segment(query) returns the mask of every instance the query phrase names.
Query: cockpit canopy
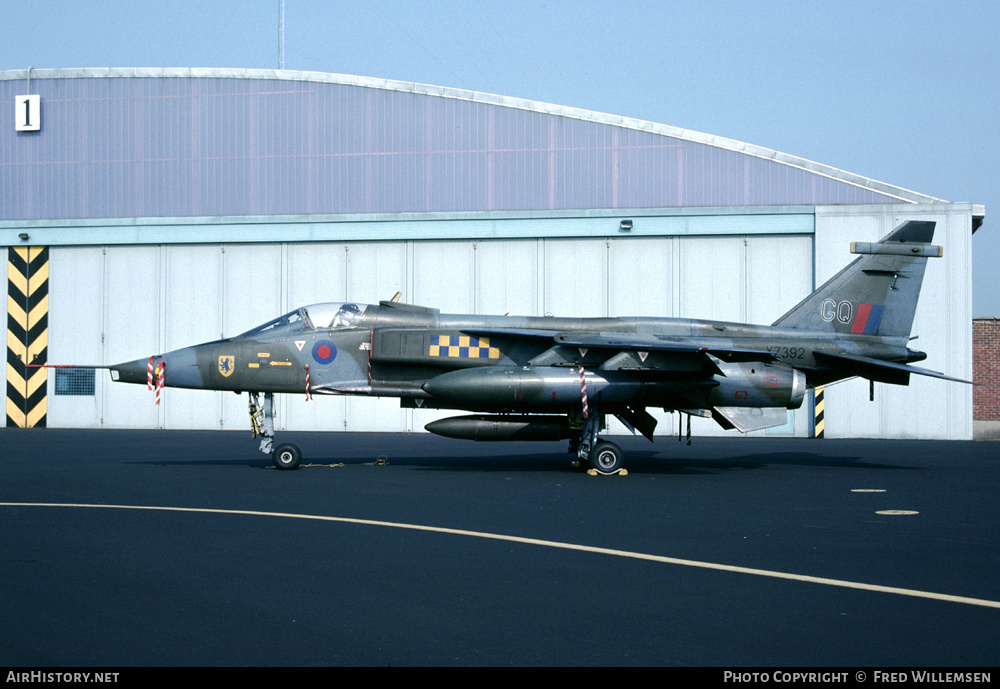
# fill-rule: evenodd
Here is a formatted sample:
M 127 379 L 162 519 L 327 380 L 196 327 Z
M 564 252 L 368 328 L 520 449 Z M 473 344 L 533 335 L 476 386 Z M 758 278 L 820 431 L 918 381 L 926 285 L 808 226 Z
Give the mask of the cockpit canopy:
M 370 305 L 364 304 L 334 302 L 330 303 L 314 304 L 300 309 L 315 329 L 336 329 L 354 327 L 360 323 Z
M 369 305 L 343 302 L 333 302 L 309 305 L 302 307 L 244 333 L 244 337 L 254 337 L 263 335 L 272 336 L 282 333 L 309 330 L 345 329 L 358 326 L 363 320 Z

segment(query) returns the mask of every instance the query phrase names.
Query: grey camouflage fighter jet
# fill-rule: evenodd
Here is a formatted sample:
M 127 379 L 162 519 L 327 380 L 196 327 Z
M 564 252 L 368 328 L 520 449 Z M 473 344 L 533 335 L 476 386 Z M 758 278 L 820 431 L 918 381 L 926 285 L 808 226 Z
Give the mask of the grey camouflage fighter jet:
M 712 418 L 724 428 L 745 432 L 785 424 L 786 410 L 800 407 L 809 388 L 852 377 L 907 386 L 911 374 L 958 380 L 910 364 L 927 356 L 907 346 L 927 258 L 941 256 L 942 248 L 930 244 L 936 223 L 910 220 L 876 243 L 852 243 L 858 258 L 770 326 L 674 318 L 570 318 L 454 315 L 389 300 L 378 304 L 328 303 L 304 306 L 241 335 L 109 367 L 115 381 L 250 393 L 251 428 L 262 436 L 260 447 L 279 469 L 295 469 L 301 461 L 300 449 L 289 443 L 274 445 L 273 402 L 274 393 L 361 395 L 399 398 L 403 407 L 464 410 L 473 413 L 434 421 L 425 429 L 444 436 L 485 441 L 522 440 L 569 440 L 570 451 L 599 474 L 620 472 L 624 459 L 620 446 L 600 437 L 609 414 L 652 441 L 656 422 L 648 407 L 680 412 L 692 415 Z

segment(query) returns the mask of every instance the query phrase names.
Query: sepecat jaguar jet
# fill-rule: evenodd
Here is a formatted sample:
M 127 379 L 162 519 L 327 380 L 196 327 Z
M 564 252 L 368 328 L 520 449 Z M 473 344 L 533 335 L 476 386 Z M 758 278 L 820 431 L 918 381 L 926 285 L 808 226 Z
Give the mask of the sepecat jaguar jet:
M 570 451 L 599 474 L 620 472 L 625 458 L 619 446 L 601 436 L 608 414 L 652 441 L 656 422 L 648 408 L 682 412 L 691 415 L 713 418 L 721 427 L 745 432 L 785 424 L 786 410 L 800 407 L 809 388 L 852 377 L 907 386 L 911 373 L 958 381 L 940 373 L 909 365 L 927 356 L 907 347 L 927 258 L 942 256 L 942 248 L 931 244 L 936 223 L 910 220 L 876 243 L 851 243 L 858 258 L 770 326 L 675 318 L 572 318 L 454 315 L 391 300 L 376 304 L 328 303 L 305 306 L 238 336 L 111 366 L 113 380 L 140 384 L 249 392 L 252 428 L 262 436 L 260 447 L 279 469 L 296 469 L 302 452 L 293 443 L 274 444 L 273 397 L 275 393 L 359 395 L 399 398 L 404 407 L 462 410 L 473 413 L 433 421 L 425 429 L 444 436 L 484 441 L 568 439 Z

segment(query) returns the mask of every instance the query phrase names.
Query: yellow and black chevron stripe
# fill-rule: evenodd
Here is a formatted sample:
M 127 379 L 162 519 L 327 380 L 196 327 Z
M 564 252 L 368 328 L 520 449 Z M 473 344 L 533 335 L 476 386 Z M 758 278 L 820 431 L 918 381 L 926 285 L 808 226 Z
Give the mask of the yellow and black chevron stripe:
M 814 414 L 813 437 L 820 438 L 824 438 L 824 411 L 825 407 L 824 396 L 824 386 L 820 385 L 815 387 L 814 392 Z
M 47 370 L 43 368 L 31 368 L 27 365 L 47 364 L 49 247 L 10 247 L 8 262 L 7 339 L 7 379 L 6 426 L 25 427 L 45 427 L 47 407 L 46 394 Z

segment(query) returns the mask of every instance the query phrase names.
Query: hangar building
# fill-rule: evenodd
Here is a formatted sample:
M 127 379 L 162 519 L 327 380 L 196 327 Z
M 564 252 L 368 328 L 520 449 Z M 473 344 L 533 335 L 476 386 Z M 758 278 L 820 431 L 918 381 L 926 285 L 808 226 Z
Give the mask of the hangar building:
M 0 135 L 0 241 L 8 256 L 7 365 L 3 373 L 8 425 L 98 428 L 247 429 L 246 400 L 230 393 L 168 389 L 159 407 L 144 387 L 115 384 L 99 370 L 26 368 L 24 364 L 110 364 L 239 333 L 303 304 L 331 301 L 378 302 L 401 290 L 404 301 L 461 313 L 585 316 L 646 315 L 771 323 L 850 260 L 850 241 L 875 241 L 905 220 L 935 220 L 944 258 L 930 261 L 913 331 L 930 367 L 967 380 L 972 377 L 971 239 L 984 214 L 983 206 L 948 202 L 760 147 L 660 124 L 507 97 L 401 82 L 313 72 L 203 69 L 36 69 L 0 72 L 0 91 L 9 115 Z M 970 386 L 922 378 L 906 388 L 878 385 L 872 402 L 866 381 L 848 381 L 825 390 L 825 437 L 972 438 L 972 393 Z M 437 417 L 432 411 L 401 409 L 395 400 L 324 398 L 312 401 L 285 395 L 278 409 L 278 429 L 413 431 Z M 806 404 L 771 434 L 812 435 L 813 408 Z M 695 418 L 695 433 L 722 433 L 713 422 Z M 677 433 L 676 420 L 663 413 L 659 432 Z

